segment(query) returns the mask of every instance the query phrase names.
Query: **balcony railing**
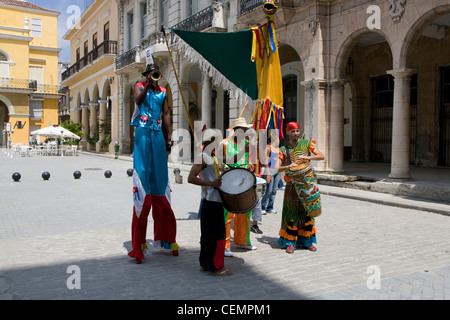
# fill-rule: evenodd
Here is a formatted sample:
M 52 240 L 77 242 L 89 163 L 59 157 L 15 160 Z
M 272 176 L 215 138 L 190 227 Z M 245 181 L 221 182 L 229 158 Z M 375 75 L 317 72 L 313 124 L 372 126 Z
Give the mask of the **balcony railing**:
M 24 79 L 6 78 L 0 78 L 0 88 L 3 89 L 27 90 L 29 90 L 36 91 L 38 86 L 37 81 L 35 80 Z
M 209 6 L 203 10 L 198 12 L 195 14 L 175 25 L 173 28 L 182 30 L 191 31 L 200 31 L 210 27 L 212 27 L 212 23 L 214 14 L 213 6 Z
M 261 7 L 262 5 L 262 1 L 260 0 L 241 0 L 240 3 L 240 13 L 241 15 L 246 13 L 258 7 Z
M 19 90 L 31 91 L 37 93 L 54 94 L 58 94 L 58 85 L 54 85 L 40 84 L 35 80 L 26 79 L 6 78 L 0 78 L 0 89 Z
M 115 55 L 118 53 L 118 48 L 117 41 L 105 41 L 91 51 L 85 56 L 79 60 L 73 65 L 64 72 L 62 74 L 62 81 L 77 73 L 82 69 L 87 66 L 91 64 L 104 55 L 108 54 Z
M 115 61 L 116 69 L 117 70 L 121 69 L 135 62 L 136 62 L 137 47 L 135 47 L 130 50 L 116 57 Z

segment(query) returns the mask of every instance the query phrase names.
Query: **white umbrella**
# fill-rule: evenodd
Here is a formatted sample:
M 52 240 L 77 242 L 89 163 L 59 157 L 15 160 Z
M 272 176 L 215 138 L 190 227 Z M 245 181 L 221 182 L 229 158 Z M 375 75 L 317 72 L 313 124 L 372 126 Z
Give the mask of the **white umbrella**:
M 49 137 L 60 137 L 64 138 L 81 139 L 81 137 L 64 128 L 60 126 L 50 126 L 48 127 L 36 130 L 32 132 L 31 131 L 31 135 L 37 135 Z

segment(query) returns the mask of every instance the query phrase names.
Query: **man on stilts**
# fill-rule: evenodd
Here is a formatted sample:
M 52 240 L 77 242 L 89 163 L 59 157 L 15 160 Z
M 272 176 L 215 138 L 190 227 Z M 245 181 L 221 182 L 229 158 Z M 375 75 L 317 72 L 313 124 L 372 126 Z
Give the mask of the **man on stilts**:
M 150 63 L 142 75 L 146 77 L 146 81 L 138 83 L 134 86 L 134 98 L 136 107 L 130 124 L 136 127 L 135 134 L 133 157 L 133 198 L 134 204 L 132 226 L 132 245 L 133 249 L 128 255 L 136 259 L 136 263 L 141 263 L 144 258 L 143 250 L 147 249 L 146 236 L 148 216 L 151 208 L 153 207 L 152 215 L 154 222 L 154 243 L 160 242 L 161 247 L 172 251 L 173 256 L 177 256 L 179 247 L 176 241 L 176 220 L 170 204 L 170 193 L 166 147 L 171 144 L 172 126 L 165 88 L 158 85 L 157 81 L 161 76 L 158 66 Z M 165 140 L 162 129 L 163 124 L 168 132 Z

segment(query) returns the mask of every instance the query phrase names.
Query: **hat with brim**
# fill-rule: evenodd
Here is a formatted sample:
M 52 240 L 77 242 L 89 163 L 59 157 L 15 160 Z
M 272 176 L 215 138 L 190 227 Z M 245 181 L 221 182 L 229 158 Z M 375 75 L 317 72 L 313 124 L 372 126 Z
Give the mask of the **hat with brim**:
M 217 137 L 220 138 L 221 136 L 222 135 L 220 130 L 216 129 L 206 129 L 202 134 L 202 142 L 205 143 L 210 142 L 213 137 Z
M 155 70 L 159 70 L 159 67 L 155 64 L 150 64 L 146 66 L 146 70 L 141 74 L 146 77 L 148 74 Z
M 248 128 L 250 128 L 254 125 L 250 124 L 247 124 L 245 118 L 237 118 L 233 120 L 232 125 L 229 129 L 233 129 L 237 127 Z

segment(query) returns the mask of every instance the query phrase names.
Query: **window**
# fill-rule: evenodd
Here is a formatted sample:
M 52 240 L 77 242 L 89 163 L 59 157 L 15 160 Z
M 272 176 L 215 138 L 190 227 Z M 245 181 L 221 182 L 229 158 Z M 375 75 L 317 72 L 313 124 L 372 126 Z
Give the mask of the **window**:
M 34 66 L 30 66 L 29 69 L 29 79 L 31 80 L 35 80 L 37 83 L 37 90 L 41 92 L 43 91 L 44 79 L 44 72 L 43 67 Z
M 167 0 L 161 0 L 161 6 L 160 15 L 161 25 L 163 25 L 166 29 L 168 26 L 168 21 L 169 5 L 169 1 Z
M 34 100 L 30 99 L 29 104 L 29 109 L 30 119 L 33 120 L 41 120 L 42 116 L 42 103 L 43 99 L 38 99 Z
M 0 54 L 0 78 L 9 78 L 9 67 L 8 58 L 5 53 L 4 55 L 1 51 Z
M 133 20 L 134 16 L 132 12 L 128 13 L 128 47 L 129 49 L 133 48 Z
M 93 48 L 94 48 L 98 45 L 97 40 L 97 34 L 96 32 L 93 36 Z
M 193 15 L 198 12 L 198 0 L 189 0 L 188 2 L 187 13 L 187 17 L 189 17 Z
M 146 29 L 147 31 L 147 3 L 145 2 L 141 3 L 140 2 L 141 8 L 141 22 L 142 20 L 141 27 L 141 38 L 144 38 L 147 34 Z
M 80 54 L 80 48 L 77 48 L 76 51 L 76 61 L 79 61 L 81 57 Z
M 84 55 L 85 57 L 88 53 L 88 41 L 85 41 L 84 46 Z
M 30 35 L 33 37 L 41 37 L 42 35 L 42 23 L 41 19 L 35 18 L 31 18 L 31 30 Z
M 110 37 L 109 22 L 107 22 L 104 26 L 104 41 L 109 41 Z

